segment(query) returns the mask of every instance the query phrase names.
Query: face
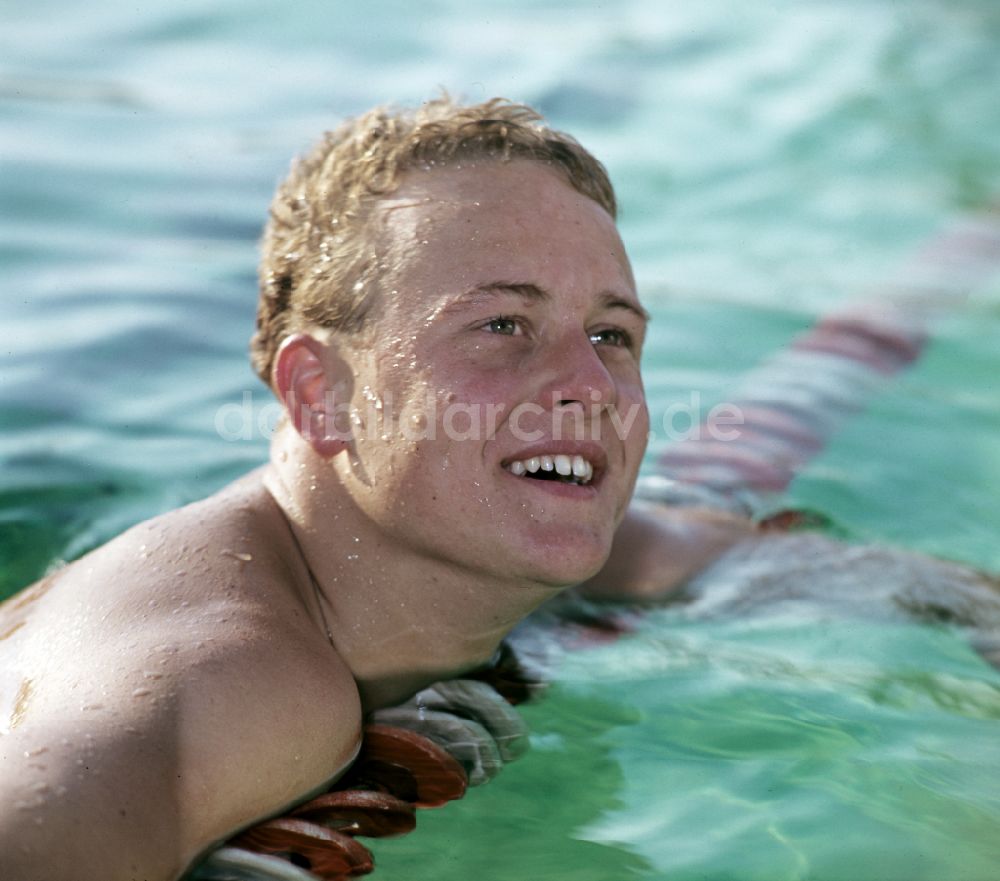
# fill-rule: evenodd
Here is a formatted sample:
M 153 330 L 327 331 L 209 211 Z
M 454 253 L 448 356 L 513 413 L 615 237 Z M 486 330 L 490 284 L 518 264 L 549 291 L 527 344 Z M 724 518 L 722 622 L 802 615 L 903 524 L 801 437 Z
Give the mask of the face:
M 348 357 L 353 375 L 351 449 L 330 462 L 380 538 L 474 571 L 558 585 L 584 580 L 603 565 L 632 490 L 649 431 L 639 365 L 645 322 L 625 252 L 610 215 L 540 162 L 516 161 L 411 172 L 393 196 L 378 203 L 378 248 L 390 267 L 382 276 L 383 295 L 364 340 Z

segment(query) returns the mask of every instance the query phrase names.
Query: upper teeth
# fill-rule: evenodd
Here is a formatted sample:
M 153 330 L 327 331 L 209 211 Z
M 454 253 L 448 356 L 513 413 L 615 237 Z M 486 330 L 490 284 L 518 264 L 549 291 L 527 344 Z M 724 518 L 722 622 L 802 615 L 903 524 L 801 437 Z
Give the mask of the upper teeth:
M 580 455 L 572 456 L 560 454 L 555 456 L 547 455 L 538 456 L 523 460 L 515 460 L 507 465 L 507 469 L 517 476 L 521 476 L 527 473 L 535 473 L 540 470 L 548 472 L 554 471 L 560 475 L 568 477 L 572 476 L 582 483 L 590 482 L 593 476 L 593 466 Z

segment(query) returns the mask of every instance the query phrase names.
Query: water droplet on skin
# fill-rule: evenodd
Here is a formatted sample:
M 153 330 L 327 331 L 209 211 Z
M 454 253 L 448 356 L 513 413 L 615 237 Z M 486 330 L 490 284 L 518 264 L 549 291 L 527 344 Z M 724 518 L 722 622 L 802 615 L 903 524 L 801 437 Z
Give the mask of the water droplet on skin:
M 152 671 L 144 671 L 143 676 L 149 679 L 161 679 L 163 674 L 158 672 Z
M 347 555 L 347 560 L 351 561 L 355 561 L 359 559 L 359 555 L 355 554 L 349 554 L 351 555 Z
M 147 696 L 151 694 L 151 689 L 147 688 L 140 687 L 133 690 L 132 695 L 134 697 L 142 697 Z
M 253 558 L 251 554 L 242 552 L 235 552 L 229 549 L 225 549 L 220 552 L 220 555 L 227 556 L 242 562 L 250 562 Z

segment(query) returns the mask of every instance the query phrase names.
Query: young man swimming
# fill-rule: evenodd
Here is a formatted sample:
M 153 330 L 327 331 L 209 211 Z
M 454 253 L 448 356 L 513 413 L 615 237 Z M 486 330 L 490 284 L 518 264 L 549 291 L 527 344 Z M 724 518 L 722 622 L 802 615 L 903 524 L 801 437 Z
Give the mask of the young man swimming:
M 748 519 L 688 510 L 626 513 L 649 430 L 639 364 L 646 319 L 615 223 L 615 196 L 602 166 L 572 139 L 544 127 L 530 109 L 497 100 L 466 108 L 439 99 L 413 114 L 376 110 L 327 136 L 278 189 L 265 236 L 254 365 L 286 407 L 267 465 L 206 500 L 138 526 L 16 596 L 0 612 L 0 877 L 30 881 L 174 881 L 204 850 L 257 819 L 277 813 L 335 780 L 356 756 L 364 715 L 487 661 L 505 634 L 529 612 L 570 585 L 588 581 L 604 594 L 663 594 L 754 531 Z

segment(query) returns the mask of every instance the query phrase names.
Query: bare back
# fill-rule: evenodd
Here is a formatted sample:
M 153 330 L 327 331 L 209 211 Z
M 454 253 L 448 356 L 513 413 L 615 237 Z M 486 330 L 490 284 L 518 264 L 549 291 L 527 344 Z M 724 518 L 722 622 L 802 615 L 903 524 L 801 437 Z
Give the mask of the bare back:
M 32 854 L 45 851 L 44 881 L 129 878 L 174 879 L 206 847 L 259 818 L 278 811 L 332 780 L 353 758 L 359 742 L 361 708 L 353 678 L 315 621 L 315 597 L 286 523 L 254 473 L 211 498 L 141 525 L 0 605 L 0 795 L 6 808 L 0 827 L 0 876 L 41 881 Z M 56 867 L 50 852 L 57 842 L 61 863 Z

